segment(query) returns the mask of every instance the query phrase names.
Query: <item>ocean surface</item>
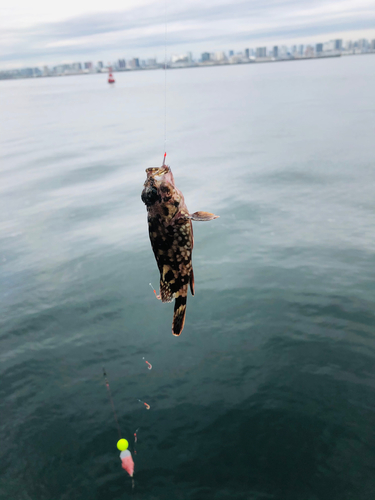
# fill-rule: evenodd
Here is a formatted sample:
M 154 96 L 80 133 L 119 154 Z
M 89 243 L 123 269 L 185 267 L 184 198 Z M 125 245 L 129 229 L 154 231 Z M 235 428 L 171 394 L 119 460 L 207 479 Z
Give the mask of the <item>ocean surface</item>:
M 148 237 L 146 210 L 140 199 L 147 166 L 161 166 L 164 150 L 164 75 L 162 71 L 115 73 L 116 85 L 110 87 L 105 74 L 0 82 L 0 333 L 1 337 L 0 462 L 0 499 L 8 500 L 367 500 L 375 498 L 375 165 L 375 55 L 320 60 L 172 70 L 167 73 L 167 159 L 191 212 L 203 210 L 221 215 L 215 222 L 194 222 L 195 245 L 193 258 L 197 295 L 188 297 L 186 327 L 179 339 L 171 335 L 173 305 L 157 302 L 149 284 L 158 289 L 158 272 Z M 122 437 L 128 439 L 135 461 L 134 488 L 119 459 L 117 426 L 102 373 L 105 366 Z

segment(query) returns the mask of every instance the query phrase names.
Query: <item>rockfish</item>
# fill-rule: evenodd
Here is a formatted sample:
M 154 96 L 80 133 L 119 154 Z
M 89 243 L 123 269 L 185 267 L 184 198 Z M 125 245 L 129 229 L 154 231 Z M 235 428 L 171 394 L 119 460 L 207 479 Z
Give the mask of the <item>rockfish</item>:
M 152 247 L 160 273 L 160 297 L 163 302 L 170 302 L 175 299 L 172 333 L 176 336 L 180 335 L 184 327 L 185 319 L 188 285 L 194 296 L 194 277 L 192 265 L 193 235 L 192 220 L 201 221 L 208 221 L 219 217 L 211 213 L 205 212 L 197 212 L 190 214 L 186 206 L 183 195 L 175 185 L 173 175 L 169 166 L 165 165 L 159 168 L 146 168 L 147 178 L 145 182 L 141 197 L 147 208 L 149 233 Z

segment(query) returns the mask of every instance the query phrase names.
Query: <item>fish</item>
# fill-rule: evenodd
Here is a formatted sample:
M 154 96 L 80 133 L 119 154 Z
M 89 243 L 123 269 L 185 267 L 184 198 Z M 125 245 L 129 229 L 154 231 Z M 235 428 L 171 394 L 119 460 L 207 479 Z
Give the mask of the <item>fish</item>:
M 176 186 L 171 169 L 165 162 L 161 167 L 146 168 L 147 177 L 142 191 L 141 198 L 147 209 L 149 235 L 152 247 L 160 274 L 160 293 L 158 297 L 163 302 L 171 302 L 175 299 L 172 327 L 172 334 L 178 337 L 181 333 L 185 323 L 188 286 L 193 296 L 195 292 L 194 275 L 192 263 L 192 252 L 194 244 L 192 221 L 209 221 L 220 217 L 211 213 L 200 211 L 190 214 L 186 205 L 183 194 Z

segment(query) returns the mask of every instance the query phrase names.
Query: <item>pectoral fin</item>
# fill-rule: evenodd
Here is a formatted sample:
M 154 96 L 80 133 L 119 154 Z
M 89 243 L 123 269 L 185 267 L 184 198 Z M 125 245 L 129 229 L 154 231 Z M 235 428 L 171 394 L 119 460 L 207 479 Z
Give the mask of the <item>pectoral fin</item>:
M 220 217 L 216 215 L 211 213 L 202 211 L 199 211 L 188 215 L 188 217 L 192 220 L 197 221 L 209 221 L 217 218 Z

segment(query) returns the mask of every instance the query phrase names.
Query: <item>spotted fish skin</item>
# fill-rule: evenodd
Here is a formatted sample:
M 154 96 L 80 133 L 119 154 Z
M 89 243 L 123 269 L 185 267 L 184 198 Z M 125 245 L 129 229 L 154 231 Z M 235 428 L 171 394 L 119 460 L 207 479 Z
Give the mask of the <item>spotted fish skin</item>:
M 194 296 L 194 277 L 192 265 L 192 253 L 194 242 L 192 220 L 211 220 L 217 218 L 214 214 L 203 212 L 197 212 L 190 215 L 186 206 L 183 194 L 176 187 L 171 169 L 166 164 L 159 168 L 150 168 L 146 169 L 147 176 L 142 193 L 141 198 L 147 207 L 149 234 L 153 251 L 156 259 L 160 274 L 160 297 L 163 303 L 175 300 L 172 328 L 172 333 L 177 336 L 183 331 L 185 321 L 188 286 Z

